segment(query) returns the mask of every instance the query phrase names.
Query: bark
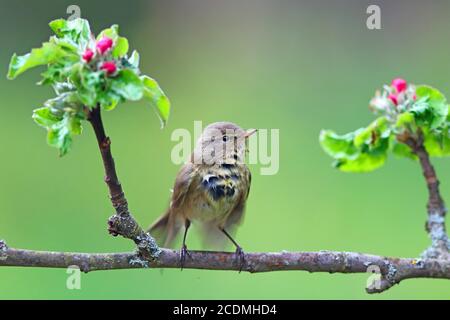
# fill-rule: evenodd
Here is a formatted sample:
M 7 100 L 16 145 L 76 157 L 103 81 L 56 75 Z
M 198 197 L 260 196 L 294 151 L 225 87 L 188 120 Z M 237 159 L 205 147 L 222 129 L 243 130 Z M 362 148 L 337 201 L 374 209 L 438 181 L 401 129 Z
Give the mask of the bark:
M 439 181 L 435 170 L 432 164 L 428 153 L 424 145 L 423 137 L 423 133 L 419 130 L 415 136 L 408 133 L 406 133 L 398 139 L 410 147 L 412 152 L 418 157 L 426 184 L 428 192 L 428 200 L 427 207 L 428 217 L 425 226 L 431 240 L 431 245 L 423 254 L 423 258 L 437 258 L 450 259 L 449 248 L 450 250 L 450 243 L 446 232 L 445 219 L 447 210 L 444 201 L 441 196 L 439 186 Z
M 245 253 L 245 260 L 242 270 L 252 273 L 264 272 L 301 270 L 311 272 L 344 273 L 367 273 L 372 280 L 365 289 L 369 293 L 379 293 L 388 289 L 406 279 L 419 278 L 433 278 L 450 279 L 450 260 L 428 259 L 394 258 L 351 252 L 336 252 L 330 251 L 308 252 L 284 252 L 250 253 Z M 0 266 L 64 268 L 77 266 L 82 272 L 104 270 L 146 268 L 180 268 L 180 255 L 179 251 L 162 248 L 158 259 L 149 261 L 142 258 L 139 254 L 131 252 L 117 253 L 82 253 L 37 251 L 8 248 L 4 242 L 0 250 Z M 190 251 L 184 264 L 184 269 L 229 270 L 239 271 L 240 265 L 235 253 L 198 251 Z M 374 277 L 369 273 L 375 273 Z

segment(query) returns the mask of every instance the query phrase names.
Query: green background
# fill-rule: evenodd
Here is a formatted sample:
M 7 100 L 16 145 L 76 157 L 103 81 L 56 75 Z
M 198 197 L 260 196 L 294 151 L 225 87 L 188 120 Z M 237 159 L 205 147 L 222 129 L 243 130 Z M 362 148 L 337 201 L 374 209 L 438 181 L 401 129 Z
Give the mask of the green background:
M 144 102 L 124 104 L 104 116 L 106 128 L 111 137 L 119 175 L 135 217 L 144 226 L 150 224 L 167 207 L 170 188 L 179 167 L 171 162 L 170 154 L 175 143 L 170 140 L 171 132 L 178 127 L 193 130 L 193 120 L 202 120 L 204 124 L 228 119 L 244 127 L 280 129 L 280 169 L 277 175 L 261 176 L 258 165 L 252 165 L 253 182 L 245 221 L 236 237 L 246 251 L 315 250 L 346 250 L 393 256 L 416 257 L 430 244 L 424 229 L 426 190 L 419 166 L 411 160 L 390 158 L 385 167 L 370 174 L 345 174 L 332 169 L 330 158 L 319 148 L 318 135 L 321 128 L 331 128 L 343 133 L 367 124 L 373 117 L 366 106 L 376 89 L 399 75 L 416 84 L 426 83 L 436 87 L 449 97 L 450 5 L 449 1 L 350 1 L 174 0 L 169 1 L 77 1 L 83 17 L 89 19 L 95 33 L 117 22 L 133 48 L 140 51 L 143 72 L 156 78 L 171 100 L 173 111 L 167 128 L 161 131 L 155 113 Z M 22 54 L 49 38 L 47 23 L 54 18 L 67 17 L 66 7 L 74 1 L 0 1 L 0 8 L 0 116 L 0 235 L 11 247 L 41 250 L 96 252 L 128 251 L 134 248 L 130 241 L 109 236 L 106 230 L 106 221 L 113 211 L 108 200 L 100 158 L 91 128 L 86 126 L 83 135 L 76 138 L 72 152 L 64 158 L 58 158 L 57 150 L 46 146 L 45 131 L 32 122 L 31 111 L 52 95 L 51 88 L 34 86 L 42 69 L 30 72 L 13 81 L 6 81 L 7 64 L 13 52 Z M 0 298 L 34 298 L 217 299 L 234 298 L 341 299 L 450 298 L 450 283 L 443 280 L 408 280 L 380 295 L 367 295 L 364 290 L 367 274 L 351 275 L 298 272 L 277 272 L 253 275 L 234 272 L 183 270 L 131 270 L 95 272 L 82 276 L 81 290 L 66 290 L 66 269 L 0 268 Z M 450 200 L 450 159 L 435 159 L 444 197 Z M 380 4 L 383 30 L 371 31 L 366 28 L 366 9 L 369 4 Z M 199 248 L 199 240 L 192 231 L 188 241 L 190 249 Z

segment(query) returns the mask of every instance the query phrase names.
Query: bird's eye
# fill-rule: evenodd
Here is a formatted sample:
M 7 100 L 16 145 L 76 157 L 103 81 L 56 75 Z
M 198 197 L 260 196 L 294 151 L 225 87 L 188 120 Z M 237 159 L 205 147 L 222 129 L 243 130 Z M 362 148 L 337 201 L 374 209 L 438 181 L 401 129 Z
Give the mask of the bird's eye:
M 223 139 L 223 142 L 227 142 L 229 139 L 230 138 L 226 135 L 224 135 L 222 139 Z

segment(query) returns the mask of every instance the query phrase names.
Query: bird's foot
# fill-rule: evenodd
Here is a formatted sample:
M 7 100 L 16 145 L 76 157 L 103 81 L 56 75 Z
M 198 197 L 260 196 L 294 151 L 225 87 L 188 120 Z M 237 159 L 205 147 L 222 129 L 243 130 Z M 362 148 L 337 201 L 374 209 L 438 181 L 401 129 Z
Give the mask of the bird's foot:
M 185 261 L 186 260 L 186 256 L 189 256 L 190 258 L 190 254 L 188 250 L 186 245 L 183 245 L 180 250 L 180 266 L 181 270 L 183 270 Z
M 235 253 L 236 257 L 236 261 L 239 267 L 239 273 L 242 271 L 245 264 L 245 254 L 243 250 L 240 246 L 237 246 L 236 249 Z

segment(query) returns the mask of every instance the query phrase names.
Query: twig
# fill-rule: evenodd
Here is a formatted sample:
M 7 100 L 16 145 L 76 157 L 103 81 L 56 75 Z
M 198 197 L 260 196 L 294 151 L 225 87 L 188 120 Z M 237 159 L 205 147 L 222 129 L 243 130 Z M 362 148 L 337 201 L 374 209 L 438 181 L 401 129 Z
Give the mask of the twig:
M 271 253 L 246 253 L 246 259 L 242 270 L 252 273 L 276 271 L 299 270 L 314 272 L 343 273 L 365 273 L 378 270 L 381 276 L 374 276 L 374 282 L 365 288 L 368 293 L 379 293 L 384 291 L 403 280 L 415 278 L 433 278 L 450 279 L 450 260 L 427 259 L 393 258 L 350 252 L 321 251 L 317 252 L 288 252 L 284 251 Z M 118 253 L 84 253 L 52 252 L 25 250 L 8 248 L 5 244 L 2 251 L 0 247 L 0 266 L 36 267 L 55 268 L 66 268 L 70 266 L 78 266 L 82 272 L 102 270 L 146 268 L 179 268 L 179 252 L 174 250 L 162 249 L 158 259 L 152 261 L 142 260 L 138 254 L 132 252 Z M 185 260 L 184 269 L 232 270 L 238 271 L 240 266 L 234 253 L 197 251 L 190 251 L 190 256 Z
M 138 247 L 140 253 L 147 259 L 156 259 L 160 250 L 153 238 L 141 228 L 132 215 L 129 210 L 127 201 L 121 185 L 118 178 L 113 157 L 111 151 L 111 139 L 106 135 L 101 116 L 101 111 L 100 107 L 94 107 L 88 114 L 88 119 L 94 130 L 102 158 L 105 171 L 105 181 L 109 189 L 110 197 L 112 204 L 115 209 L 116 213 L 108 219 L 109 231 L 113 236 L 121 235 L 126 238 L 133 240 Z
M 447 210 L 444 201 L 441 196 L 439 188 L 439 182 L 434 168 L 431 163 L 429 155 L 424 145 L 423 134 L 420 129 L 417 133 L 418 134 L 414 135 L 407 133 L 399 137 L 401 141 L 410 147 L 412 151 L 419 159 L 427 187 L 429 196 L 427 205 L 428 217 L 425 227 L 431 239 L 432 245 L 423 254 L 423 258 L 437 258 L 450 259 L 450 243 L 446 232 L 445 217 Z

